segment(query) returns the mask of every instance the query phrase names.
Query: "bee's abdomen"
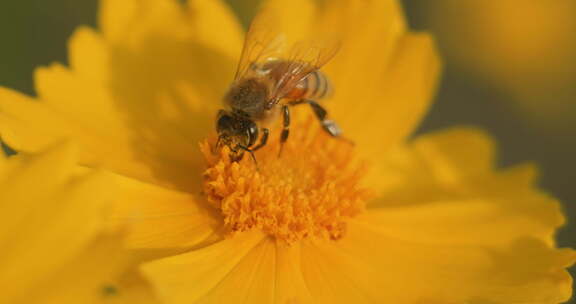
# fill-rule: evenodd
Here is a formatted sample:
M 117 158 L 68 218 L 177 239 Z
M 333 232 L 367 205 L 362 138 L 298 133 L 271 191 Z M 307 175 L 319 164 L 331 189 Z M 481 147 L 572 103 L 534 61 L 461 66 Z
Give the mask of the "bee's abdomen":
M 289 93 L 287 97 L 291 99 L 300 99 L 304 98 L 311 99 L 320 99 L 328 97 L 332 94 L 332 86 L 326 75 L 318 70 L 311 73 L 305 78 L 300 81 L 293 90 Z

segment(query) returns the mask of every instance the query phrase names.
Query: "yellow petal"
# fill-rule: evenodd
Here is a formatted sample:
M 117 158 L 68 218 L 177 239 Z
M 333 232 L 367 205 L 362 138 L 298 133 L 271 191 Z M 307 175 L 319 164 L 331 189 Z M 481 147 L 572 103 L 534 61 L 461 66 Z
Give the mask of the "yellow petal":
M 131 257 L 123 248 L 121 239 L 118 235 L 106 234 L 99 237 L 81 253 L 57 271 L 34 287 L 34 291 L 27 294 L 19 303 L 43 303 L 47 304 L 74 303 L 131 303 L 154 304 L 159 303 L 148 283 L 133 269 L 129 268 Z
M 70 112 L 67 116 L 41 102 L 37 102 L 25 96 L 7 89 L 0 88 L 0 136 L 18 151 L 36 152 L 66 138 L 71 138 L 80 145 L 80 161 L 87 165 L 104 167 L 118 173 L 171 187 L 194 191 L 194 185 L 199 185 L 200 175 L 189 172 L 200 172 L 202 165 L 200 156 L 193 156 L 200 153 L 198 148 L 183 137 L 168 130 L 168 126 L 150 130 L 132 129 L 130 134 L 122 133 L 126 130 L 119 127 L 110 129 L 90 118 L 82 119 Z M 61 75 L 44 71 L 49 76 L 53 76 L 50 81 L 58 81 Z M 75 102 L 65 96 L 56 100 Z M 97 110 L 100 99 L 92 99 Z M 86 106 L 73 105 L 72 108 L 91 108 Z M 88 97 L 85 101 L 91 101 Z M 132 134 L 136 131 L 141 133 Z
M 377 227 L 379 231 L 387 235 L 403 240 L 437 244 L 493 245 L 506 244 L 519 237 L 528 236 L 538 237 L 552 245 L 554 233 L 557 227 L 563 223 L 562 215 L 557 201 L 546 196 L 536 193 L 532 196 L 472 198 L 450 201 L 432 201 L 427 203 L 387 208 L 369 209 L 361 218 Z
M 132 97 L 142 96 L 152 99 L 158 90 L 174 90 L 183 84 L 192 86 L 207 103 L 217 106 L 225 90 L 232 79 L 236 58 L 240 52 L 242 36 L 241 27 L 225 5 L 216 0 L 206 1 L 190 1 L 188 10 L 176 0 L 155 1 L 147 0 L 143 1 L 127 0 L 120 4 L 115 1 L 103 1 L 100 16 L 100 23 L 107 41 L 113 48 L 109 50 L 112 69 L 111 80 L 116 88 L 120 88 L 124 94 L 141 94 Z M 143 100 L 130 100 L 122 102 L 133 102 L 138 105 L 142 104 Z M 216 31 L 209 25 L 216 25 Z M 138 90 L 145 89 L 145 94 Z
M 104 213 L 113 191 L 113 184 L 101 173 L 92 173 L 78 177 L 73 176 L 73 166 L 75 158 L 74 149 L 68 145 L 52 149 L 21 164 L 3 183 L 0 196 L 2 221 L 1 238 L 2 248 L 10 248 L 0 253 L 0 281 L 10 288 L 4 290 L 0 296 L 0 302 L 12 303 L 11 299 L 24 295 L 34 286 L 78 255 L 104 227 Z M 19 156 L 13 160 L 17 162 L 24 160 Z
M 104 303 L 117 303 L 132 304 L 136 303 L 141 304 L 156 304 L 161 303 L 157 298 L 150 285 L 137 270 L 134 270 L 122 276 L 116 285 L 114 285 L 115 289 L 108 290 L 113 292 L 112 297 L 108 297 L 108 302 Z
M 77 255 L 60 268 L 34 286 L 34 292 L 30 292 L 22 299 L 21 303 L 44 303 L 48 304 L 71 303 L 97 303 L 111 296 L 107 292 L 108 285 L 116 279 L 120 274 L 126 262 L 127 255 L 122 250 L 120 238 L 112 235 L 107 235 L 98 238 Z
M 492 266 L 487 272 L 487 280 L 480 284 L 478 301 L 509 303 L 548 303 L 552 304 L 563 303 L 570 299 L 572 291 L 572 278 L 565 268 L 571 267 L 576 260 L 576 252 L 571 249 L 553 249 L 534 239 L 519 239 L 507 248 L 490 250 Z
M 471 178 L 488 173 L 495 168 L 495 149 L 493 141 L 485 132 L 479 129 L 464 127 L 459 127 L 417 137 L 411 145 L 417 152 L 420 156 L 428 161 L 435 176 L 447 183 L 452 183 L 457 182 L 462 179 Z
M 251 242 L 253 247 L 248 248 L 237 241 L 231 240 L 224 241 L 227 245 L 218 244 L 173 258 L 172 261 L 178 260 L 182 262 L 180 269 L 185 271 L 188 275 L 200 278 L 212 278 L 220 273 L 217 285 L 210 287 L 202 284 L 200 288 L 189 291 L 189 286 L 185 284 L 180 286 L 174 285 L 160 277 L 156 280 L 152 277 L 160 290 L 170 287 L 169 294 L 164 298 L 169 303 L 226 303 L 236 301 L 243 301 L 247 303 L 314 303 L 303 279 L 300 267 L 300 259 L 301 249 L 298 243 L 289 246 L 270 239 L 266 239 L 255 245 Z M 226 274 L 219 271 L 212 273 L 206 273 L 202 265 L 214 265 L 221 264 L 221 258 L 226 255 L 226 251 L 241 253 L 239 257 L 235 257 L 236 264 Z M 152 267 L 147 273 L 151 276 L 156 276 L 161 267 L 166 267 L 166 262 L 161 261 L 152 263 Z M 246 242 L 246 238 L 239 235 L 240 241 Z M 209 252 L 211 256 L 203 256 Z M 171 296 L 178 293 L 179 297 Z
M 38 151 L 51 145 L 75 131 L 73 127 L 68 123 L 61 120 L 54 111 L 41 107 L 30 98 L 9 89 L 0 87 L 0 134 L 3 140 L 17 150 L 32 151 Z
M 154 303 L 150 289 L 143 281 L 125 282 L 124 277 L 131 273 L 129 269 L 134 259 L 122 246 L 123 238 L 106 225 L 110 210 L 112 197 L 116 198 L 116 180 L 108 174 L 87 169 L 79 170 L 76 164 L 76 147 L 71 144 L 60 144 L 38 154 L 28 155 L 21 153 L 5 160 L 2 156 L 0 168 L 0 245 L 4 250 L 0 254 L 0 282 L 5 287 L 0 297 L 0 303 L 128 303 L 139 296 L 148 296 L 148 302 L 139 301 L 139 303 Z M 111 286 L 116 290 L 121 290 L 121 295 L 109 293 Z
M 572 13 L 576 8 L 576 1 L 566 1 L 554 2 L 537 0 L 479 1 L 468 1 L 449 0 L 418 8 L 425 13 L 426 27 L 436 33 L 443 46 L 444 54 L 453 67 L 462 73 L 472 76 L 478 85 L 496 90 L 503 96 L 499 102 L 531 128 L 555 136 L 561 132 L 573 132 L 576 127 L 574 116 L 576 105 L 573 101 L 576 94 L 576 63 L 573 59 L 576 54 L 576 41 L 571 38 L 576 30 L 576 21 Z
M 371 203 L 365 218 L 387 234 L 401 239 L 422 242 L 472 244 L 506 244 L 519 237 L 531 236 L 552 244 L 555 231 L 564 221 L 559 202 L 541 191 L 535 185 L 535 168 L 530 165 L 519 166 L 514 168 L 496 171 L 494 158 L 495 150 L 491 139 L 483 133 L 473 129 L 457 128 L 450 130 L 421 136 L 408 146 L 391 153 L 390 157 L 382 163 L 379 182 L 382 192 L 379 198 Z
M 571 251 L 551 249 L 536 240 L 521 241 L 509 248 L 489 249 L 483 246 L 478 247 L 457 245 L 434 245 L 403 241 L 381 234 L 362 224 L 355 223 L 349 226 L 350 230 L 346 237 L 337 242 L 309 242 L 303 245 L 302 258 L 302 271 L 316 303 L 399 303 L 516 303 L 533 301 L 535 303 L 558 303 L 567 299 L 569 289 L 570 278 L 564 268 L 574 262 L 576 255 Z M 520 258 L 519 263 L 509 263 L 511 258 Z
M 276 242 L 276 261 L 275 265 L 269 265 L 270 268 L 274 267 L 276 276 L 274 281 L 276 294 L 275 303 L 315 303 L 308 285 L 305 281 L 302 271 L 302 265 L 301 261 L 302 257 L 301 243 L 296 243 L 289 246 Z
M 390 101 L 364 100 L 357 98 L 352 101 L 347 98 L 364 94 L 372 94 L 372 97 L 380 96 L 384 78 L 399 53 L 397 50 L 400 42 L 406 31 L 406 26 L 402 9 L 397 1 L 349 1 L 335 0 L 325 7 L 321 7 L 320 10 L 330 9 L 333 20 L 326 20 L 331 28 L 343 31 L 340 37 L 341 41 L 341 47 L 335 58 L 324 68 L 332 78 L 335 86 L 335 100 L 326 102 L 336 110 L 343 110 L 359 103 L 394 102 Z M 354 112 L 358 109 L 348 109 Z M 348 119 L 344 114 L 342 119 Z
M 192 27 L 194 38 L 201 44 L 205 45 L 232 58 L 238 58 L 243 44 L 243 34 L 242 27 L 239 23 L 234 14 L 224 2 L 219 0 L 188 0 L 187 5 L 189 9 L 189 13 L 188 17 Z M 214 29 L 218 29 L 217 33 Z M 217 34 L 217 39 L 214 38 Z
M 83 78 L 77 75 L 72 71 L 59 64 L 54 64 L 49 67 L 36 69 L 34 75 L 35 89 L 42 104 L 54 110 L 55 114 L 69 121 L 78 127 L 86 130 L 90 130 L 92 134 L 115 141 L 130 140 L 122 117 L 108 92 L 102 83 L 94 81 L 89 78 Z M 81 30 L 74 35 L 72 41 L 82 38 L 86 32 Z M 83 70 L 78 73 L 91 73 Z
M 281 35 L 282 44 L 277 46 L 288 47 L 299 41 L 306 40 L 313 30 L 312 25 L 315 22 L 316 8 L 315 2 L 310 0 L 297 0 L 293 1 L 285 0 L 271 0 L 267 1 L 263 1 L 261 9 L 257 14 L 256 18 L 261 18 L 261 24 L 259 19 L 257 26 L 257 31 L 263 32 L 270 31 L 275 35 Z M 270 41 L 255 41 L 258 42 L 268 43 Z M 286 49 L 284 51 L 288 52 L 290 50 Z
M 69 58 L 70 66 L 77 76 L 83 79 L 103 84 L 107 83 L 109 74 L 109 56 L 107 46 L 102 36 L 93 29 L 86 27 L 79 27 L 75 32 L 68 42 Z M 76 101 L 80 104 L 82 102 Z
M 308 240 L 286 247 L 270 240 L 262 241 L 242 235 L 183 255 L 153 262 L 145 266 L 145 272 L 160 292 L 162 298 L 168 303 L 224 303 L 234 301 L 244 301 L 248 303 L 461 303 L 483 303 L 489 301 L 500 303 L 511 303 L 535 300 L 535 303 L 557 303 L 566 299 L 569 294 L 570 277 L 564 269 L 576 261 L 576 253 L 569 250 L 555 250 L 534 239 L 519 239 L 510 245 L 498 247 L 476 246 L 457 244 L 430 244 L 400 240 L 372 229 L 370 225 L 354 221 L 351 225 L 346 237 L 338 241 Z M 518 288 L 532 288 L 530 292 L 518 293 Z M 185 282 L 202 282 L 199 284 L 189 284 Z
M 472 280 L 477 272 L 488 264 L 488 260 L 483 254 L 470 248 L 442 246 L 434 247 L 400 241 L 375 233 L 356 223 L 350 223 L 347 235 L 338 242 L 307 242 L 303 245 L 302 258 L 302 270 L 306 281 L 317 303 L 376 303 L 413 303 L 424 298 L 432 299 L 458 286 L 451 301 L 446 301 L 441 303 L 452 303 L 456 299 L 463 300 L 462 294 L 469 294 L 470 285 L 459 286 L 458 283 Z
M 251 255 L 254 248 L 263 241 L 264 237 L 261 233 L 242 233 L 231 239 L 227 239 L 206 247 L 180 255 L 155 261 L 144 265 L 142 271 L 155 287 L 161 300 L 170 303 L 194 303 L 206 296 L 210 296 L 212 291 L 215 292 L 213 300 L 221 299 L 220 303 L 230 302 L 231 299 L 239 299 L 238 294 L 248 293 L 250 291 L 235 288 L 233 293 L 229 288 L 223 295 L 218 287 L 229 278 L 237 284 L 246 280 L 247 272 L 241 272 L 242 276 L 238 276 L 236 272 L 238 267 L 243 260 Z M 256 296 L 266 296 L 264 293 Z M 249 260 L 254 262 L 254 258 Z
M 99 18 L 99 24 L 107 41 L 117 44 L 129 44 L 138 43 L 141 37 L 147 35 L 167 35 L 172 37 L 179 36 L 181 37 L 189 33 L 189 28 L 186 27 L 187 23 L 186 16 L 179 1 L 169 0 L 156 1 L 150 0 L 126 0 L 121 2 L 110 0 L 103 0 L 100 5 Z
M 216 1 L 201 1 L 190 3 L 188 10 L 176 1 L 105 1 L 102 5 L 101 22 L 104 36 L 86 28 L 80 28 L 69 41 L 71 70 L 59 65 L 38 69 L 35 79 L 41 102 L 35 103 L 20 95 L 4 90 L 0 93 L 0 129 L 5 140 L 19 150 L 37 151 L 65 137 L 71 137 L 81 145 L 81 163 L 102 166 L 124 175 L 182 190 L 198 191 L 200 175 L 189 173 L 201 171 L 202 163 L 196 143 L 207 135 L 207 130 L 213 130 L 213 116 L 220 104 L 220 98 L 231 80 L 237 55 L 241 46 L 241 29 L 225 5 Z M 219 25 L 221 37 L 215 40 L 211 29 L 207 28 L 206 19 Z
M 7 240 L 8 236 L 19 228 L 29 214 L 31 208 L 43 208 L 42 213 L 47 212 L 53 207 L 48 204 L 40 205 L 37 202 L 50 197 L 69 180 L 76 156 L 76 148 L 70 144 L 55 145 L 41 154 L 31 156 L 20 154 L 7 159 L 4 164 L 4 169 L 0 178 L 0 186 L 2 190 L 0 194 L 0 211 L 1 218 L 0 243 Z
M 113 155 L 127 153 L 114 144 L 120 144 L 110 139 L 107 145 L 102 144 L 106 141 L 105 136 L 101 136 L 93 130 L 88 130 L 77 123 L 81 119 L 77 117 L 65 117 L 56 110 L 48 106 L 44 103 L 35 101 L 28 97 L 6 88 L 0 88 L 0 133 L 3 139 L 18 151 L 35 152 L 43 149 L 65 138 L 73 138 L 83 147 L 87 145 L 88 149 L 80 149 L 80 159 L 87 163 L 95 163 L 95 154 L 99 153 Z
M 122 38 L 130 27 L 137 17 L 137 7 L 138 1 L 136 0 L 117 1 L 111 0 L 104 0 L 100 2 L 99 25 L 105 37 L 111 40 L 117 40 Z
M 117 201 L 112 222 L 125 230 L 127 239 L 127 246 L 134 248 L 154 249 L 159 248 L 177 248 L 197 246 L 214 235 L 215 231 L 221 223 L 221 219 L 210 209 L 203 205 L 203 200 L 190 194 L 170 190 L 121 176 L 113 176 L 119 188 Z
M 439 62 L 432 38 L 425 34 L 406 34 L 397 40 L 389 61 L 380 58 L 377 54 L 366 51 L 353 53 L 348 61 L 350 66 L 347 70 L 339 70 L 337 75 L 335 71 L 335 91 L 334 100 L 328 102 L 332 115 L 342 126 L 345 135 L 354 141 L 360 152 L 370 159 L 380 159 L 382 154 L 393 146 L 403 141 L 415 128 L 425 113 L 433 97 L 439 74 Z M 372 51 L 379 52 L 383 48 L 391 48 L 390 42 L 382 46 L 378 46 L 379 36 L 366 37 L 366 47 L 369 51 L 372 43 L 377 44 Z M 342 59 L 335 58 L 335 64 Z
M 247 303 L 314 303 L 302 275 L 300 267 L 300 247 L 298 243 L 290 246 L 267 239 L 252 249 L 218 285 L 203 296 L 198 303 L 225 303 L 240 299 Z M 231 290 L 237 290 L 233 294 Z
M 373 163 L 374 167 L 367 182 L 374 187 L 382 190 L 384 196 L 389 196 L 399 201 L 429 201 L 433 199 L 446 199 L 450 193 L 461 196 L 470 191 L 469 187 L 478 188 L 480 185 L 485 188 L 494 188 L 498 185 L 490 182 L 495 170 L 495 148 L 492 139 L 482 131 L 464 126 L 428 134 L 418 137 L 410 143 L 392 150 L 378 161 Z M 502 185 L 500 189 L 511 187 L 527 189 L 534 185 L 535 169 L 532 165 L 526 165 L 513 170 L 501 172 L 502 178 L 497 179 L 499 183 L 506 181 L 506 185 Z

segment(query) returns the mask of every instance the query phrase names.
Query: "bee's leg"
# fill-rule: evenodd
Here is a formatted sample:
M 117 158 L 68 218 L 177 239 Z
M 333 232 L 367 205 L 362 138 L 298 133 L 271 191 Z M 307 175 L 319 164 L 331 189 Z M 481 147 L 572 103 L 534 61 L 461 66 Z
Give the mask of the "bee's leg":
M 256 167 L 257 168 L 258 168 L 258 164 L 256 158 L 254 154 L 254 150 L 251 149 L 247 147 L 239 145 L 241 146 L 238 147 L 245 151 L 249 153 L 250 153 L 251 157 L 253 160 Z
M 311 107 L 315 115 L 320 122 L 323 128 L 326 132 L 332 136 L 345 140 L 353 144 L 353 142 L 346 138 L 342 137 L 342 132 L 340 128 L 334 120 L 327 119 L 327 111 L 318 103 L 316 101 L 307 99 L 300 102 L 297 104 L 304 103 L 308 103 Z
M 288 138 L 290 130 L 289 131 L 290 121 L 290 110 L 288 106 L 289 105 L 283 105 L 282 109 L 283 119 L 283 127 L 280 140 L 280 144 L 279 157 L 281 156 L 284 144 Z
M 332 120 L 327 119 L 327 111 L 319 104 L 313 100 L 307 100 L 307 103 L 310 105 L 325 131 L 332 136 L 337 137 L 341 136 L 342 132 L 338 125 Z
M 256 151 L 258 150 L 267 144 L 268 139 L 269 135 L 269 129 L 265 128 L 260 129 L 263 133 L 260 139 L 260 140 L 259 144 L 251 149 L 252 151 Z
M 320 122 L 324 130 L 332 136 L 336 137 L 340 136 L 342 132 L 338 125 L 334 121 L 327 119 L 327 112 L 320 104 L 313 100 L 309 99 L 300 99 L 289 102 L 292 107 L 293 106 L 304 104 L 309 104 L 311 107 L 316 117 Z

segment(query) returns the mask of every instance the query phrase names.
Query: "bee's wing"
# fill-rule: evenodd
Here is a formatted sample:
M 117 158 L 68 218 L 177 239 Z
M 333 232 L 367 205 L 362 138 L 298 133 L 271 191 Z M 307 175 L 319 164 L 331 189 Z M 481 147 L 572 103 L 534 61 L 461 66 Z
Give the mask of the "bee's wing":
M 264 5 L 249 26 L 236 73 L 235 80 L 245 78 L 253 69 L 253 64 L 264 63 L 269 60 L 277 59 L 291 61 L 290 65 L 286 67 L 286 75 L 279 80 L 275 95 L 280 95 L 289 87 L 304 78 L 313 71 L 318 69 L 331 59 L 336 53 L 339 47 L 339 41 L 334 38 L 330 39 L 324 34 L 316 33 L 312 27 L 306 38 L 298 37 L 292 37 L 288 28 L 293 21 L 282 14 L 279 8 L 273 5 Z
M 246 34 L 244 44 L 235 76 L 235 80 L 244 78 L 252 69 L 252 64 L 263 62 L 269 59 L 281 57 L 285 42 L 284 36 L 279 25 L 276 21 L 275 11 L 268 9 L 263 9 L 252 21 Z
M 289 93 L 301 80 L 305 78 L 311 73 L 319 69 L 335 56 L 340 46 L 339 41 L 326 38 L 319 38 L 305 41 L 296 42 L 292 47 L 290 52 L 286 58 L 289 63 L 282 72 L 282 76 L 277 82 L 272 97 L 273 101 L 278 102 L 278 100 Z

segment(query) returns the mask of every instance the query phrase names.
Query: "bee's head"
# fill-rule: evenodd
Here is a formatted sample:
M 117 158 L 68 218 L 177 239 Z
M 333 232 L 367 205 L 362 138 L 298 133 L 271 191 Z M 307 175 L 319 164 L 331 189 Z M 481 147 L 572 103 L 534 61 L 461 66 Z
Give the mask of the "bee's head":
M 253 145 L 258 137 L 258 126 L 250 118 L 237 111 L 231 111 L 219 110 L 216 124 L 216 128 L 218 135 L 217 149 L 220 149 L 224 145 L 228 146 L 232 153 L 234 154 L 233 157 L 238 159 L 242 156 L 243 152 Z

